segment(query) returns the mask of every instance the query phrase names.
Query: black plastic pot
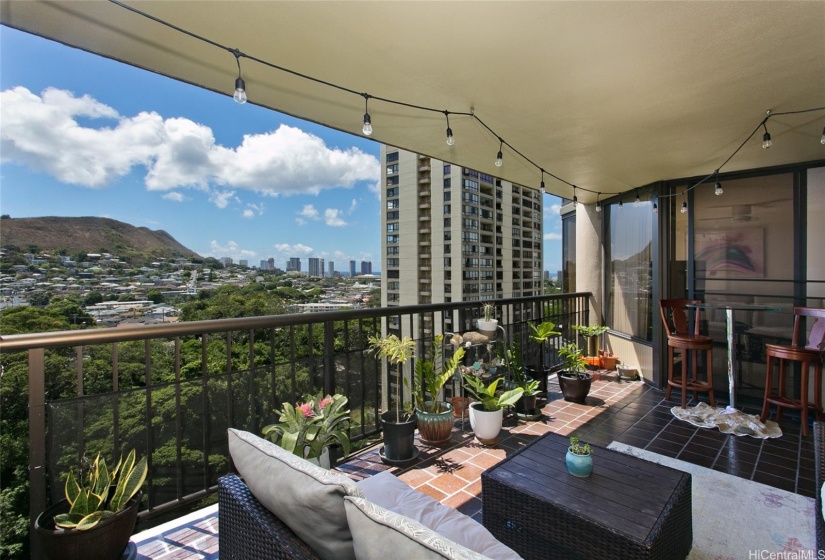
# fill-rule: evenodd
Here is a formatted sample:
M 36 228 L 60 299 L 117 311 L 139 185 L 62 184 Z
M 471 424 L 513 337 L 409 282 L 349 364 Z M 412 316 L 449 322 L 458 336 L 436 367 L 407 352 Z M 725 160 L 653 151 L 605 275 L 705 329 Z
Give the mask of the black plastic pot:
M 557 376 L 560 387 L 564 397 L 564 400 L 580 404 L 584 404 L 586 398 L 589 393 L 593 379 L 593 375 L 585 373 L 582 377 L 574 373 L 560 372 Z
M 524 366 L 525 374 L 531 378 L 539 381 L 539 386 L 538 391 L 541 393 L 546 394 L 547 390 L 547 380 L 551 371 L 551 367 L 545 367 L 540 370 L 538 366 L 533 365 L 533 366 L 527 365 L 529 366 Z
M 417 416 L 414 414 L 405 421 L 405 415 L 401 413 L 401 423 L 397 422 L 397 411 L 387 411 L 381 414 L 384 446 L 382 456 L 389 461 L 401 462 L 409 460 L 415 457 L 417 451 L 414 444 L 414 436 L 417 423 Z
M 42 512 L 36 519 L 34 528 L 40 542 L 45 560 L 120 560 L 134 530 L 142 492 L 138 492 L 128 503 L 126 508 L 113 516 L 102 521 L 91 529 L 83 531 L 57 528 L 54 523 L 54 515 L 69 512 L 69 503 L 64 499 L 54 504 Z
M 527 395 L 523 395 L 516 403 L 516 412 L 520 414 L 533 414 L 537 407 L 537 403 L 538 395 L 533 395 L 529 396 Z

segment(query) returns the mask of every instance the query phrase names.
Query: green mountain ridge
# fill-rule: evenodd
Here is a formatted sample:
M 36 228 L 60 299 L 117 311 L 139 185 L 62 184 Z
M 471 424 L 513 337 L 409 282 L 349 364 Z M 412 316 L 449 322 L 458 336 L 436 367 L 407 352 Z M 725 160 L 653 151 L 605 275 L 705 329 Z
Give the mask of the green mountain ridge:
M 139 227 L 108 218 L 94 217 L 49 217 L 29 218 L 0 218 L 0 247 L 16 247 L 24 251 L 35 245 L 38 251 L 55 252 L 63 250 L 73 253 L 84 251 L 88 253 L 106 252 L 121 258 L 143 256 L 173 258 L 171 257 L 201 258 L 198 254 L 181 244 L 165 231 Z

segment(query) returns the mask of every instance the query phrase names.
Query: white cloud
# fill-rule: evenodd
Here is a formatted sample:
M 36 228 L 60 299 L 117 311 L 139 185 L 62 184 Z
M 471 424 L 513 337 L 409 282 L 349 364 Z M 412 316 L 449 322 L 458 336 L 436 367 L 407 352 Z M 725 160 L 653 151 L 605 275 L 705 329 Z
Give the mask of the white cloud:
M 257 215 L 259 216 L 263 214 L 264 207 L 262 203 L 261 204 L 247 203 L 247 208 L 242 211 L 242 216 L 247 219 L 251 219 Z
M 342 212 L 337 209 L 329 208 L 325 210 L 325 221 L 326 225 L 333 227 L 343 227 L 349 225 L 341 217 Z
M 352 199 L 350 207 L 347 213 L 351 215 L 356 209 L 358 205 L 358 201 L 356 199 Z
M 227 244 L 222 246 L 215 240 L 210 241 L 210 249 L 207 251 L 205 256 L 209 256 L 217 258 L 230 257 L 236 261 L 242 259 L 248 259 L 256 257 L 257 253 L 255 251 L 243 249 L 234 241 L 230 240 Z
M 319 220 L 320 216 L 318 210 L 311 204 L 306 204 L 303 208 L 298 214 L 303 217 L 313 220 Z
M 358 182 L 367 181 L 371 191 L 378 193 L 380 168 L 377 158 L 354 147 L 343 149 L 327 146 L 322 139 L 298 128 L 283 125 L 271 132 L 245 136 L 238 147 L 228 147 L 217 144 L 210 128 L 184 118 L 165 118 L 154 112 L 143 112 L 131 117 L 120 116 L 116 110 L 86 95 L 79 97 L 68 91 L 48 88 L 38 96 L 22 86 L 0 92 L 0 151 L 3 161 L 19 163 L 37 171 L 47 173 L 65 183 L 102 189 L 139 166 L 146 166 L 145 184 L 149 190 L 170 190 L 183 187 L 202 189 L 218 186 L 226 190 L 241 189 L 269 195 L 316 194 L 328 189 L 353 187 Z M 78 118 L 99 119 L 112 122 L 95 128 L 79 124 Z
M 368 186 L 369 191 L 372 192 L 380 201 L 381 195 L 381 188 L 380 181 L 373 183 L 369 183 Z
M 546 241 L 551 241 L 562 240 L 562 234 L 560 233 L 555 232 L 551 232 L 549 233 L 545 233 L 542 238 Z
M 182 202 L 186 199 L 181 193 L 174 191 L 163 194 L 161 198 L 168 200 L 178 202 Z
M 209 196 L 209 200 L 216 206 L 221 209 L 225 209 L 229 203 L 233 199 L 239 201 L 235 195 L 235 191 L 213 191 Z
M 283 243 L 281 244 L 275 244 L 274 248 L 281 253 L 288 254 L 291 256 L 299 256 L 303 255 L 306 256 L 310 255 L 314 252 L 313 248 L 302 244 L 298 244 L 292 245 Z
M 300 218 L 296 218 L 295 220 L 298 225 L 304 225 L 307 223 L 306 220 L 303 219 L 299 217 Z
M 544 207 L 544 214 L 549 217 L 556 216 L 560 215 L 561 205 L 557 203 L 545 206 Z

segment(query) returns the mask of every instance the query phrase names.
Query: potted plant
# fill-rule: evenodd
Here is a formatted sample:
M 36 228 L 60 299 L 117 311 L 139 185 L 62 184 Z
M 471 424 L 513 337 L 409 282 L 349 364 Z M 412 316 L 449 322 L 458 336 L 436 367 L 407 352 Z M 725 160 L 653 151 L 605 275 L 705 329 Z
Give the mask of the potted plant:
M 402 411 L 401 395 L 400 391 L 403 375 L 402 366 L 412 357 L 415 343 L 410 337 L 399 338 L 395 333 L 382 337 L 373 336 L 369 338 L 370 347 L 375 353 L 377 357 L 386 358 L 389 364 L 395 366 L 397 379 L 396 386 L 395 411 L 389 410 L 381 413 L 382 428 L 384 447 L 378 452 L 383 460 L 390 464 L 403 464 L 412 460 L 418 455 L 418 451 L 414 444 L 414 438 L 417 421 L 414 411 Z
M 574 325 L 573 328 L 575 330 L 581 335 L 587 339 L 587 356 L 599 358 L 599 350 L 598 337 L 605 333 L 609 327 L 602 326 Z
M 482 334 L 488 337 L 489 340 L 493 340 L 497 337 L 498 320 L 494 318 L 495 306 L 492 302 L 486 302 L 482 304 L 483 318 L 477 319 L 477 330 Z
M 263 435 L 279 446 L 294 454 L 314 462 L 328 469 L 333 467 L 350 453 L 350 441 L 347 432 L 350 420 L 350 412 L 346 407 L 348 398 L 340 394 L 325 397 L 308 395 L 304 397 L 304 402 L 294 406 L 289 403 L 284 403 L 281 409 L 278 423 L 265 426 L 262 430 Z M 337 452 L 340 447 L 342 453 Z
M 457 348 L 446 362 L 443 357 L 443 335 L 436 335 L 433 340 L 426 357 L 416 360 L 414 371 L 412 395 L 416 413 L 420 440 L 427 444 L 436 446 L 445 444 L 449 441 L 453 426 L 452 408 L 450 404 L 439 399 L 443 386 L 451 378 L 463 359 L 465 352 L 463 347 Z
M 530 380 L 525 382 L 518 387 L 522 389 L 522 395 L 516 403 L 516 411 L 520 416 L 533 417 L 540 413 L 537 406 L 539 393 L 539 380 Z
M 88 463 L 85 458 L 76 478 L 73 469 L 67 474 L 64 488 L 65 498 L 48 508 L 36 518 L 35 527 L 45 558 L 52 560 L 62 559 L 116 560 L 121 558 L 134 529 L 141 497 L 140 489 L 147 475 L 147 461 L 145 457 L 136 462 L 136 454 L 133 449 L 125 459 L 120 460 L 111 471 L 99 453 L 93 463 Z
M 578 477 L 588 477 L 592 474 L 593 463 L 591 446 L 587 443 L 581 443 L 578 437 L 570 437 L 570 446 L 566 454 L 565 463 L 569 473 Z
M 538 380 L 539 384 L 538 390 L 539 394 L 546 393 L 547 389 L 547 378 L 550 372 L 551 368 L 544 365 L 545 363 L 545 342 L 550 338 L 560 335 L 561 333 L 555 330 L 555 324 L 549 320 L 536 325 L 530 323 L 531 330 L 530 339 L 538 344 L 539 347 L 538 358 L 534 364 L 525 366 L 525 372 L 534 379 Z
M 475 402 L 470 405 L 470 418 L 471 426 L 478 440 L 483 444 L 488 445 L 496 443 L 503 424 L 503 409 L 516 403 L 524 391 L 519 387 L 506 391 L 499 395 L 495 394 L 501 378 L 495 380 L 486 386 L 480 378 L 470 374 L 465 377 L 465 390 L 479 402 Z
M 584 404 L 592 383 L 593 377 L 591 374 L 585 372 L 585 360 L 578 345 L 574 343 L 570 343 L 558 350 L 563 362 L 562 369 L 557 376 L 561 390 L 566 401 Z

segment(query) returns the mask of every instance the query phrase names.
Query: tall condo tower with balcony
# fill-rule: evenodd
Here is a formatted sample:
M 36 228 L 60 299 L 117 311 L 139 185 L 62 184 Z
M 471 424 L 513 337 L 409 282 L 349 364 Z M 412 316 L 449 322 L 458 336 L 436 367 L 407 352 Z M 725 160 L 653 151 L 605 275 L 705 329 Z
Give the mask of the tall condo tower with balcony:
M 481 300 L 538 295 L 542 294 L 542 195 L 537 189 L 513 184 L 476 171 L 389 146 L 381 146 L 381 159 L 383 166 L 381 182 L 382 212 L 381 220 L 383 265 L 382 270 L 382 306 L 392 306 Z M 428 335 L 441 328 L 425 324 L 423 332 Z M 460 330 L 452 325 L 448 317 L 444 322 L 447 330 Z

